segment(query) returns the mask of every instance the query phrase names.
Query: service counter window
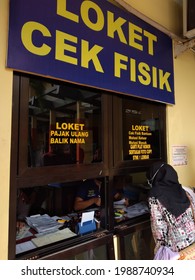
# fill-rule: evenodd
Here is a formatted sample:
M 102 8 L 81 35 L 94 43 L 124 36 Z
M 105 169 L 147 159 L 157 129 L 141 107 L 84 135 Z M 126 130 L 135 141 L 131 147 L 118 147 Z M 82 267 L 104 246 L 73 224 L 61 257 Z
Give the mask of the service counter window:
M 13 142 L 12 151 L 13 163 L 12 167 L 13 181 L 11 195 L 14 201 L 11 213 L 11 232 L 10 236 L 11 244 L 10 254 L 11 258 L 22 259 L 27 255 L 33 258 L 41 251 L 45 251 L 41 256 L 57 253 L 61 248 L 58 243 L 62 244 L 63 248 L 71 251 L 72 247 L 80 246 L 91 239 L 95 247 L 99 237 L 93 235 L 107 231 L 108 225 L 107 217 L 108 207 L 108 183 L 103 151 L 105 147 L 103 135 L 106 128 L 102 105 L 105 106 L 104 95 L 101 91 L 50 79 L 25 74 L 15 73 L 14 78 L 14 93 Z M 15 228 L 18 229 L 15 237 Z M 105 247 L 103 240 L 101 246 Z M 89 249 L 83 248 L 81 252 Z
M 64 243 L 69 242 L 69 248 L 74 245 L 85 242 L 84 238 L 100 232 L 106 231 L 107 219 L 107 201 L 106 203 L 107 182 L 106 178 L 93 178 L 91 179 L 83 180 L 67 183 L 52 183 L 45 186 L 18 189 L 17 204 L 17 220 L 16 243 L 16 256 L 24 255 L 30 251 L 37 255 L 36 251 L 44 248 L 50 246 L 50 252 L 55 245 L 60 242 Z M 101 255 L 101 251 L 100 249 L 99 255 Z
M 28 129 L 28 167 L 38 167 L 55 165 L 76 164 L 99 162 L 102 160 L 102 135 L 101 126 L 102 122 L 101 115 L 101 94 L 93 90 L 83 89 L 72 85 L 68 85 L 64 83 L 54 82 L 41 78 L 30 78 L 28 92 L 28 120 L 29 124 Z
M 149 188 L 147 184 L 146 177 L 146 171 L 142 172 L 131 172 L 125 175 L 119 175 L 114 177 L 114 203 L 113 201 L 114 207 L 114 216 L 115 226 L 123 222 L 127 222 L 133 219 L 149 213 L 148 202 L 148 194 Z
M 162 142 L 163 136 L 163 128 L 165 120 L 164 119 L 164 105 L 159 104 L 141 100 L 123 98 L 122 103 L 122 113 L 123 135 L 123 160 L 139 161 L 148 160 L 153 160 L 162 158 L 163 152 Z

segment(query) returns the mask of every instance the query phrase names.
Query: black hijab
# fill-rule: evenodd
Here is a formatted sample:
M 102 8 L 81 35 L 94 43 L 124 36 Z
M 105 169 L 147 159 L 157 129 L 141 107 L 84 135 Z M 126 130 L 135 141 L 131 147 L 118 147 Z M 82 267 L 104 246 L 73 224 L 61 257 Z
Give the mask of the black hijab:
M 178 180 L 178 176 L 176 171 L 175 170 L 171 165 L 165 163 L 159 162 L 155 162 L 150 168 L 146 175 L 148 180 L 149 180 L 152 185 L 152 187 L 150 191 L 149 197 L 153 197 L 157 198 L 166 209 L 172 214 L 176 217 L 177 217 L 183 213 L 184 213 L 186 209 L 190 206 L 190 202 L 187 196 L 185 191 L 182 187 Z

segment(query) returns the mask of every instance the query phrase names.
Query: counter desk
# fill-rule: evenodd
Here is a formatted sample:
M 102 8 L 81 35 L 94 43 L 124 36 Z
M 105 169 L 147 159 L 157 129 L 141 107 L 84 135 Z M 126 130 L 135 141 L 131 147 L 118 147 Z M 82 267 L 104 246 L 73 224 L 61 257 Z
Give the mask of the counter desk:
M 71 213 L 61 217 L 45 215 L 36 215 L 32 217 L 32 226 L 29 226 L 30 223 L 27 217 L 28 224 L 26 224 L 16 236 L 16 259 L 114 259 L 114 255 L 113 234 L 110 232 L 101 228 L 99 218 L 100 211 L 95 209 L 94 221 L 95 227 L 90 228 L 86 231 L 81 233 L 79 227 L 82 215 L 81 213 Z

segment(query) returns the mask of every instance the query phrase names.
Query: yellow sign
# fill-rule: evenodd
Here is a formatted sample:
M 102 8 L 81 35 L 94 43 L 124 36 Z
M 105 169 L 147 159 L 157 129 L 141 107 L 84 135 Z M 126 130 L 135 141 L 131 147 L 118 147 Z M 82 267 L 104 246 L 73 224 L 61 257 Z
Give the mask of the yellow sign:
M 61 125 L 58 121 L 56 124 L 55 130 L 51 130 L 50 133 L 50 144 L 85 144 L 85 139 L 89 137 L 89 132 L 84 130 L 84 124 L 76 123 L 61 123 Z
M 131 158 L 134 160 L 141 160 L 150 159 L 150 155 L 152 154 L 152 149 L 151 144 L 148 143 L 149 137 L 153 136 L 149 126 L 141 125 L 133 125 L 132 124 L 131 129 L 128 133 L 129 149 L 129 155 L 133 157 Z

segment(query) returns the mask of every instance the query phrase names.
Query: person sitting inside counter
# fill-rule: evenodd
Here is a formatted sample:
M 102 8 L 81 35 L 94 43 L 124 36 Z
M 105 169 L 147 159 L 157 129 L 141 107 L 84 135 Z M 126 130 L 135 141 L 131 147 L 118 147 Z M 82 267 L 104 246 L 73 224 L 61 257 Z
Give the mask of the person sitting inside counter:
M 125 186 L 127 187 L 124 187 L 124 191 L 125 205 L 127 207 L 135 204 L 139 202 L 140 200 L 140 192 L 137 187 L 131 186 L 133 187 L 129 186 Z
M 120 175 L 115 177 L 113 194 L 114 198 L 114 202 L 116 202 L 116 205 L 118 201 L 124 202 L 124 206 L 126 206 L 127 207 L 137 203 L 140 201 L 140 190 L 137 186 L 133 184 L 132 179 L 132 177 L 128 175 Z
M 88 180 L 86 180 L 82 182 L 82 184 L 78 187 L 74 203 L 74 210 L 77 211 L 83 210 L 85 209 L 96 208 L 101 206 L 101 198 L 100 194 L 101 186 L 101 181 L 96 179 Z

